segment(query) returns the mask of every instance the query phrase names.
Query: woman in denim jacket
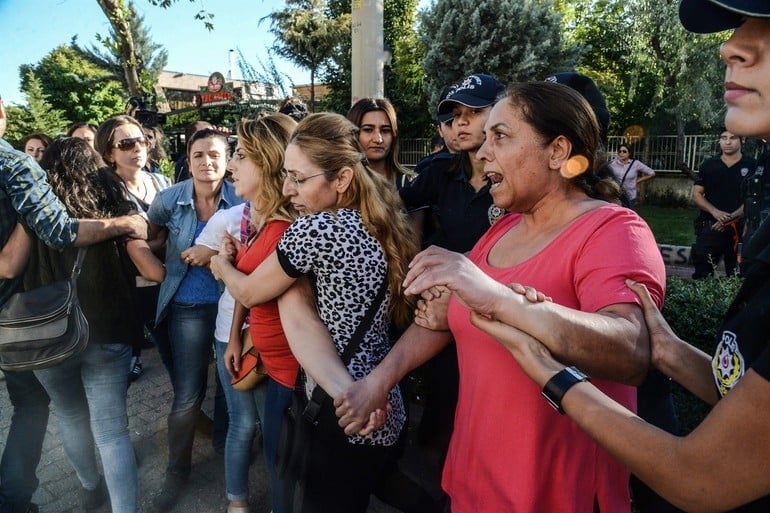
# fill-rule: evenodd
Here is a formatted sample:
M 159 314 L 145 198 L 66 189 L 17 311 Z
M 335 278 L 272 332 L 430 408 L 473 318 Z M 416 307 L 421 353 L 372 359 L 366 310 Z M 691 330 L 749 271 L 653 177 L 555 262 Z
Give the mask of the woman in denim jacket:
M 200 234 L 210 217 L 218 210 L 227 208 L 243 202 L 235 194 L 232 184 L 224 180 L 228 153 L 228 143 L 225 135 L 213 129 L 204 129 L 197 132 L 190 138 L 187 149 L 192 179 L 184 181 L 158 193 L 148 212 L 149 219 L 152 223 L 163 226 L 168 230 L 165 262 L 166 274 L 159 293 L 156 321 L 156 327 L 166 320 L 168 339 L 160 341 L 159 349 L 172 381 L 174 396 L 168 423 L 169 462 L 163 487 L 153 504 L 160 511 L 167 511 L 172 508 L 189 476 L 196 419 L 205 395 L 209 362 L 212 352 L 217 305 L 222 289 L 208 269 L 208 255 L 193 246 L 195 238 Z

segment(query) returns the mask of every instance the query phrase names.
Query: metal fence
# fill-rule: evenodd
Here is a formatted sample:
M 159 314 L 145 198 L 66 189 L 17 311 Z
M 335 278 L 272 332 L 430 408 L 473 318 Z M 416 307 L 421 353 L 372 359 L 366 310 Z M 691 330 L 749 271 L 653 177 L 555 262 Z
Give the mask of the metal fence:
M 676 135 L 662 135 L 646 137 L 641 141 L 631 145 L 635 158 L 640 160 L 656 171 L 665 172 L 679 172 L 676 157 Z M 683 160 L 691 170 L 697 170 L 702 161 L 718 154 L 718 134 L 690 135 L 685 136 Z M 405 139 L 400 141 L 400 147 L 399 158 L 401 163 L 408 166 L 413 166 L 430 151 L 430 139 Z M 755 140 L 749 140 L 744 146 L 743 150 L 745 154 L 757 156 L 766 148 L 763 142 Z M 622 136 L 610 136 L 608 140 L 608 157 L 615 155 L 619 146 L 625 142 Z

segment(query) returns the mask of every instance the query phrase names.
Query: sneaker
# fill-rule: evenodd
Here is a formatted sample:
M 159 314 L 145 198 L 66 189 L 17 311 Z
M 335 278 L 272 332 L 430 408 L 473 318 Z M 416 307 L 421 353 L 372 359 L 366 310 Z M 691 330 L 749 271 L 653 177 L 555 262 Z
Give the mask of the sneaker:
M 142 374 L 143 370 L 142 364 L 138 357 L 132 357 L 131 362 L 132 363 L 129 374 L 129 382 L 133 382 L 137 380 Z
M 152 503 L 155 512 L 161 513 L 165 513 L 171 510 L 176 503 L 184 487 L 187 482 L 188 478 L 180 474 L 167 472 L 165 478 L 163 486 L 159 494 L 154 497 Z
M 80 502 L 83 509 L 87 512 L 98 509 L 107 502 L 109 496 L 104 479 L 102 477 L 94 490 L 89 490 L 85 488 L 81 487 L 80 492 Z

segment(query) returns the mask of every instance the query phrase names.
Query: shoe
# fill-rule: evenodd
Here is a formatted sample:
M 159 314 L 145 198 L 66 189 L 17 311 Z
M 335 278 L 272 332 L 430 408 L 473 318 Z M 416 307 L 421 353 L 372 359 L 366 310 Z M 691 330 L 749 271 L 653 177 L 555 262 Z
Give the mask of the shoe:
M 99 482 L 94 490 L 89 490 L 85 488 L 81 487 L 80 492 L 80 502 L 83 509 L 87 512 L 98 509 L 107 502 L 109 496 L 104 479 L 101 477 Z
M 166 473 L 163 486 L 159 494 L 154 497 L 152 503 L 154 510 L 159 513 L 165 513 L 171 510 L 176 503 L 182 491 L 188 480 L 188 478 L 179 474 L 171 473 Z
M 132 357 L 131 362 L 132 363 L 129 374 L 129 382 L 133 382 L 137 380 L 142 374 L 143 370 L 142 364 L 138 357 Z

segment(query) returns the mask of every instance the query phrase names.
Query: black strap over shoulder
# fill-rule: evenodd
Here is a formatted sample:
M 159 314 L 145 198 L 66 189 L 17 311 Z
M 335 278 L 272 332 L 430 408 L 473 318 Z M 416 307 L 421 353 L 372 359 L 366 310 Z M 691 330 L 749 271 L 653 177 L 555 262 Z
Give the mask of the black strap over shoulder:
M 346 346 L 341 356 L 341 360 L 345 366 L 349 363 L 353 356 L 360 346 L 366 332 L 371 325 L 373 319 L 384 299 L 387 288 L 387 271 L 378 289 L 378 292 L 370 307 Z M 310 399 L 302 414 L 307 421 L 313 424 L 317 424 L 317 418 L 323 404 L 329 397 L 322 387 L 316 385 L 313 391 Z
M 621 188 L 627 176 L 636 160 L 637 159 L 632 159 L 620 182 Z

